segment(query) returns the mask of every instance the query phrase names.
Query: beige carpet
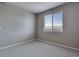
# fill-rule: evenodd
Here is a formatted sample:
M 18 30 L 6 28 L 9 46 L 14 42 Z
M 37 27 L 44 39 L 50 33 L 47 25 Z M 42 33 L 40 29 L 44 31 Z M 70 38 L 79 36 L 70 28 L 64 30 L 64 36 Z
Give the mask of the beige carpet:
M 3 57 L 24 57 L 22 56 L 27 57 L 74 57 L 79 56 L 79 52 L 77 51 L 72 50 L 61 47 L 56 46 L 47 44 L 42 42 L 35 41 L 33 42 L 32 42 L 25 44 L 17 46 L 14 47 L 1 50 L 0 51 L 0 56 Z

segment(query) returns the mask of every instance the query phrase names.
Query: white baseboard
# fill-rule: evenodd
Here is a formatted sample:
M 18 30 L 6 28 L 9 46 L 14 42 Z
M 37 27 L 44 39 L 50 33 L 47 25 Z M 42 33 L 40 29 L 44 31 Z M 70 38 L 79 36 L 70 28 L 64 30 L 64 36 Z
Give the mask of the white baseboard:
M 29 41 L 25 41 L 16 43 L 9 45 L 5 45 L 7 46 L 0 47 L 0 50 L 12 47 L 19 45 L 26 43 L 33 41 L 34 40 L 27 40 Z
M 74 50 L 79 51 L 79 49 L 77 48 L 75 48 L 67 46 L 61 44 L 53 43 L 55 42 L 50 42 L 46 40 L 42 40 L 38 39 L 38 41 L 39 41 L 50 44 L 63 47 Z M 7 46 L 0 47 L 0 50 L 12 47 L 26 43 L 28 43 L 33 41 L 35 40 L 27 40 L 29 41 L 25 41 L 16 43 L 9 45 L 5 45 Z
M 79 49 L 77 48 L 66 46 L 61 44 L 53 43 L 55 42 L 50 42 L 46 40 L 42 40 L 38 39 L 38 41 L 44 42 L 50 44 L 63 47 L 66 48 L 74 50 L 79 51 Z

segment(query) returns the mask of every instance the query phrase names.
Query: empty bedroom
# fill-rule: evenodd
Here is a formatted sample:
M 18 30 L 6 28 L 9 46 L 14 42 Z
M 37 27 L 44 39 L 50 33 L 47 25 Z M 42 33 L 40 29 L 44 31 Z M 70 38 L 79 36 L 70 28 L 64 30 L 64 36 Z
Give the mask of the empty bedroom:
M 0 57 L 79 57 L 79 2 L 0 2 Z

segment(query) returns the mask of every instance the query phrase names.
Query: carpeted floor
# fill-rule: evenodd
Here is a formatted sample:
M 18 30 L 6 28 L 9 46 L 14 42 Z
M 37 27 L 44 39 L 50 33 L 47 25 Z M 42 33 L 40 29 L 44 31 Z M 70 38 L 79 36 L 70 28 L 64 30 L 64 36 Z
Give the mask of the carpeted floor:
M 79 58 L 79 52 L 77 51 L 72 50 L 61 47 L 53 45 L 51 45 L 41 42 L 37 41 L 33 41 L 35 42 L 31 42 L 26 44 L 24 44 L 13 47 L 1 50 L 0 51 L 0 57 L 74 57 L 78 56 Z

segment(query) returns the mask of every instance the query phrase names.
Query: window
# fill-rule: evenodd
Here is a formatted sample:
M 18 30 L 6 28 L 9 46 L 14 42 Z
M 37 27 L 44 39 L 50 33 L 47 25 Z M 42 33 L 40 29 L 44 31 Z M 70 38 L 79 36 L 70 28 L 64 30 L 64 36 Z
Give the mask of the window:
M 49 15 L 45 15 L 44 18 L 44 31 L 49 31 L 47 32 L 52 31 L 52 14 L 47 14 Z
M 50 14 L 44 16 L 44 31 L 51 32 L 49 31 L 58 32 L 62 32 L 63 30 L 63 12 L 58 12 Z
M 63 20 L 63 12 L 57 12 L 59 13 L 54 13 L 53 16 L 53 31 L 58 32 L 62 32 L 63 22 L 62 24 Z

